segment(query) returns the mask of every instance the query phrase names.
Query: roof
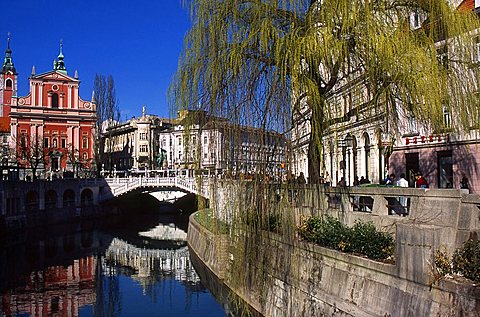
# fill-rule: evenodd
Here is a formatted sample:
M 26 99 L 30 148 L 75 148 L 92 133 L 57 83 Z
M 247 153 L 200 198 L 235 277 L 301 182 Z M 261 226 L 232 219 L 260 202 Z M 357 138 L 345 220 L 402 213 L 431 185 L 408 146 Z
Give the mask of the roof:
M 79 82 L 79 80 L 75 78 L 71 77 L 64 73 L 57 70 L 53 70 L 37 75 L 33 75 L 32 74 L 31 79 L 41 80 L 43 79 L 50 80 L 65 80 L 75 82 Z
M 475 0 L 464 0 L 457 6 L 458 10 L 463 11 L 473 11 L 475 8 Z

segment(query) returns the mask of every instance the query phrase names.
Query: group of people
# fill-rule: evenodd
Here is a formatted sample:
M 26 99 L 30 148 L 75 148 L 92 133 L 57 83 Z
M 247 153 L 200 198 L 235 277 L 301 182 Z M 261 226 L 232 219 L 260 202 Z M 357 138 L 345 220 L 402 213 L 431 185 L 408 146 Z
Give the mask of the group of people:
M 401 187 L 409 187 L 409 183 L 406 179 L 405 177 L 406 177 L 404 173 L 401 174 L 399 179 L 396 179 L 396 175 L 392 173 L 385 180 L 385 185 L 389 185 L 393 186 L 393 185 Z M 423 176 L 421 172 L 418 172 L 414 174 L 415 180 L 415 188 L 429 188 L 429 185 L 427 181 Z

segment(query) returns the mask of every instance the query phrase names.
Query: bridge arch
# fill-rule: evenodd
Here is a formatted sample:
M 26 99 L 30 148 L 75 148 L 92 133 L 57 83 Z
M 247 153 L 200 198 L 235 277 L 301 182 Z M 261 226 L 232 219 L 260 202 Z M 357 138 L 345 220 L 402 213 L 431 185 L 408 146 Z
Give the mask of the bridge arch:
M 38 211 L 39 209 L 39 196 L 37 191 L 31 190 L 26 194 L 25 207 L 26 211 L 32 212 L 34 211 Z
M 63 196 L 63 207 L 74 207 L 75 205 L 75 193 L 72 189 L 68 189 L 64 191 Z
M 81 206 L 83 207 L 88 206 L 92 206 L 93 204 L 93 192 L 91 189 L 87 188 L 86 188 L 82 190 L 81 195 Z
M 57 204 L 57 199 L 58 199 L 56 190 L 51 189 L 47 191 L 46 191 L 44 196 L 45 200 L 45 209 L 52 209 L 56 208 Z

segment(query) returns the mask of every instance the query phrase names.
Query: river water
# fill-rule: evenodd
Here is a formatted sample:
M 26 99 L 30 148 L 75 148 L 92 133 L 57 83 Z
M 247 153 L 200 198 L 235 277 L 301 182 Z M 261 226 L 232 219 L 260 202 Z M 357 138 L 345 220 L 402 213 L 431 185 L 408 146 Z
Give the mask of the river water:
M 186 242 L 187 217 L 167 213 L 157 212 L 137 213 L 105 219 L 24 231 L 0 240 L 0 316 L 206 316 L 226 316 L 227 306 L 219 303 L 203 285 L 191 263 Z

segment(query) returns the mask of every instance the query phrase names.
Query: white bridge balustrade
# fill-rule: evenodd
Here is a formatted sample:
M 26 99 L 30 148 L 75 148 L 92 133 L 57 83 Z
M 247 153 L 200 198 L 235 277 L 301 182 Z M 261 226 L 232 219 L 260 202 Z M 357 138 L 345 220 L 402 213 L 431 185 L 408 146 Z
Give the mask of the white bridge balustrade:
M 205 197 L 209 197 L 209 182 L 208 178 L 184 177 L 162 177 L 158 176 L 154 177 L 150 177 L 138 176 L 140 177 L 118 178 L 105 178 L 105 181 L 109 188 L 111 193 L 105 193 L 101 196 L 103 200 L 113 197 L 117 197 L 132 191 L 143 188 L 147 190 L 159 190 L 157 189 L 170 190 L 175 189 L 186 192 L 191 193 Z

